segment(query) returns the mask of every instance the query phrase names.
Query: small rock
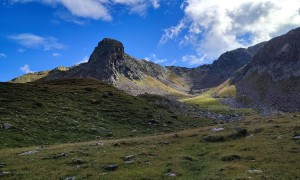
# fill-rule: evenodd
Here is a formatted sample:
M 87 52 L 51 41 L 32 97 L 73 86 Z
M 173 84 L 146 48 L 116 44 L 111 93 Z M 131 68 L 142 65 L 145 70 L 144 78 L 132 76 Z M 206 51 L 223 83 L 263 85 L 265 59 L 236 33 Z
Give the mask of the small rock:
M 257 174 L 262 173 L 262 170 L 247 170 L 248 173 L 253 174 Z
M 170 144 L 170 142 L 166 140 L 167 141 L 165 141 L 162 143 L 166 145 Z
M 191 161 L 195 161 L 195 159 L 193 157 L 189 156 L 184 156 L 182 157 L 184 160 Z
M 292 138 L 295 140 L 300 139 L 300 135 L 297 135 Z
M 114 143 L 113 146 L 116 147 L 120 147 L 121 145 L 121 144 L 117 142 L 118 143 Z
M 151 125 L 158 125 L 160 122 L 156 120 L 150 120 L 149 123 Z
M 5 176 L 11 174 L 11 172 L 1 171 L 0 172 L 0 177 Z
M 73 177 L 66 177 L 65 180 L 75 180 L 75 176 L 71 176 Z
M 255 135 L 252 134 L 249 134 L 249 135 L 244 138 L 251 138 Z
M 81 159 L 76 159 L 72 161 L 72 164 L 77 165 L 81 165 L 87 163 L 83 160 Z
M 216 132 L 223 131 L 225 129 L 223 128 L 215 128 L 211 129 L 212 132 Z
M 5 130 L 11 129 L 12 127 L 12 125 L 8 123 L 3 123 L 3 126 Z
M 31 151 L 27 151 L 20 154 L 18 154 L 22 156 L 25 155 L 30 155 L 38 153 L 38 151 L 36 150 L 29 150 Z
M 45 160 L 52 159 L 56 159 L 64 157 L 68 156 L 67 155 L 66 153 L 62 152 L 63 153 L 56 154 L 52 156 L 41 158 Z
M 150 165 L 152 163 L 150 161 L 146 161 L 143 163 Z
M 8 165 L 4 163 L 0 163 L 0 168 L 2 168 Z
M 133 164 L 134 162 L 134 160 L 129 160 L 124 162 L 126 164 Z
M 199 135 L 197 134 L 190 134 L 192 135 L 188 135 L 188 137 L 197 137 Z
M 231 161 L 240 160 L 242 157 L 238 155 L 231 155 L 227 156 L 224 156 L 220 159 L 223 161 Z
M 104 170 L 109 171 L 116 171 L 118 169 L 118 165 L 114 163 L 112 164 L 108 164 L 104 166 L 103 167 Z
M 170 172 L 165 174 L 168 176 L 171 177 L 176 177 L 176 174 L 171 172 Z
M 104 146 L 104 143 L 100 142 L 98 142 L 93 145 L 97 146 Z
M 237 129 L 236 132 L 230 135 L 229 134 L 229 138 L 235 139 L 245 137 L 249 134 L 248 133 L 247 129 Z
M 221 142 L 225 141 L 225 137 L 223 136 L 206 136 L 208 137 L 204 137 L 202 140 L 202 142 Z
M 126 156 L 123 158 L 125 162 L 126 161 L 130 161 L 133 157 L 134 159 L 134 155 L 129 155 L 127 156 Z

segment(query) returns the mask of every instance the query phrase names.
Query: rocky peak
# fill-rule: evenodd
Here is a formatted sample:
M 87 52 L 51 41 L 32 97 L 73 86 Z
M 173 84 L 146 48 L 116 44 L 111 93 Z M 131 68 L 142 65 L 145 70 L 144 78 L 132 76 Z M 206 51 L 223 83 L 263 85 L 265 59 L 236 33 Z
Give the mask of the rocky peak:
M 108 38 L 104 38 L 103 40 L 99 42 L 97 47 L 96 47 L 89 60 L 89 63 L 92 63 L 100 61 L 105 61 L 114 59 L 115 60 L 124 60 L 124 47 L 122 43 L 116 40 Z

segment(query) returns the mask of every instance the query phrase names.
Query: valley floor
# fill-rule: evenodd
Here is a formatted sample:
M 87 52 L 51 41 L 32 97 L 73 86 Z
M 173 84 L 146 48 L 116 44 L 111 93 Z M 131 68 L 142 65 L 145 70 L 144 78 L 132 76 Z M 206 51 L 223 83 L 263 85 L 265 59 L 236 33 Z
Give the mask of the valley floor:
M 295 113 L 266 117 L 255 115 L 249 116 L 240 121 L 186 130 L 175 133 L 144 137 L 138 137 L 123 139 L 52 145 L 48 146 L 7 149 L 0 150 L 0 179 L 64 179 L 68 178 L 85 179 L 166 179 L 170 178 L 189 179 L 300 179 L 300 138 L 300 113 Z

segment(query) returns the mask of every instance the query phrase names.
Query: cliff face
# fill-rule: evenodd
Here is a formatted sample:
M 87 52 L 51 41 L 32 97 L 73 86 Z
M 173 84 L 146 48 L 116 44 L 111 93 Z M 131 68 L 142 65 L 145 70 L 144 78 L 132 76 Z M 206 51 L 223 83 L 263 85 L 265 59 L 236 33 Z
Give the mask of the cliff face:
M 263 46 L 248 64 L 234 75 L 233 80 L 240 96 L 246 98 L 247 101 L 254 106 L 264 109 L 274 109 L 286 111 L 291 111 L 300 110 L 300 37 L 300 27 L 282 36 L 273 39 Z

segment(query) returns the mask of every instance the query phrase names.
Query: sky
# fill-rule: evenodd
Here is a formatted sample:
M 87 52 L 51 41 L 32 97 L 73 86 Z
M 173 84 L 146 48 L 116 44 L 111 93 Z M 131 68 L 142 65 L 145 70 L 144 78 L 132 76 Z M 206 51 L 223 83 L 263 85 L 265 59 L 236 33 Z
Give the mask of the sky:
M 0 81 L 8 81 L 16 77 L 27 73 L 53 69 L 59 66 L 72 66 L 87 61 L 98 42 L 107 37 L 116 39 L 122 42 L 127 53 L 137 58 L 155 62 L 164 66 L 175 66 L 194 67 L 204 64 L 210 64 L 224 52 L 241 47 L 247 47 L 283 34 L 290 30 L 300 26 L 300 0 L 174 0 L 0 0 Z

